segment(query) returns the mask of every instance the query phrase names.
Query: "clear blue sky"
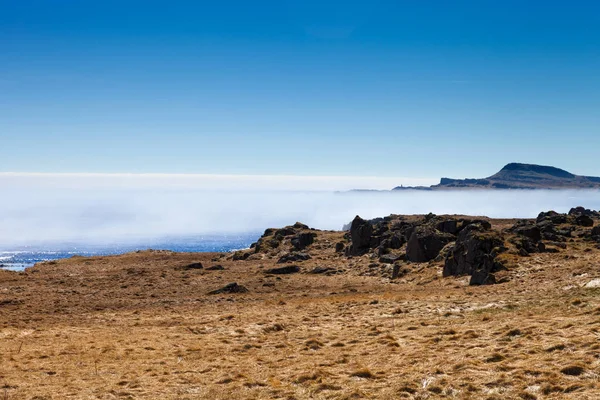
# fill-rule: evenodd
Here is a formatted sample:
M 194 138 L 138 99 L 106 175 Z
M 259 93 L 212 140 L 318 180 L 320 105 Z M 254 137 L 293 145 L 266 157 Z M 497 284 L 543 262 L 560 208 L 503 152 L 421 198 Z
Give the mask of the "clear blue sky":
M 475 177 L 491 175 L 505 163 L 515 161 L 557 165 L 579 174 L 600 175 L 600 1 L 483 1 L 309 1 L 166 1 L 0 0 L 0 171 L 43 172 L 130 172 L 397 176 L 420 177 Z

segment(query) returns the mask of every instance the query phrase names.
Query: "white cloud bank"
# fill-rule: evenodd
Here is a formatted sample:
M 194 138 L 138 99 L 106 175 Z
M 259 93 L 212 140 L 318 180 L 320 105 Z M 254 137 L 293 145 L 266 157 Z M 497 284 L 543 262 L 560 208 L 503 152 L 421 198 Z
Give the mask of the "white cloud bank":
M 304 176 L 282 175 L 230 175 L 208 174 L 137 174 L 117 173 L 113 174 L 93 173 L 21 173 L 5 172 L 0 174 L 0 186 L 8 188 L 39 187 L 49 187 L 71 189 L 97 189 L 101 188 L 112 189 L 160 188 L 169 189 L 178 188 L 212 190 L 288 190 L 331 191 L 341 190 L 362 189 L 388 190 L 399 185 L 412 186 L 427 186 L 437 183 L 437 179 L 396 177 L 344 176 Z
M 0 250 L 13 246 L 54 242 L 74 241 L 92 244 L 109 242 L 138 241 L 169 236 L 224 233 L 260 232 L 269 227 L 279 227 L 299 221 L 320 229 L 339 229 L 356 215 L 371 218 L 391 214 L 421 214 L 426 213 L 484 215 L 492 217 L 535 217 L 540 211 L 552 209 L 564 212 L 577 205 L 600 210 L 600 191 L 472 191 L 430 192 L 424 191 L 337 193 L 330 191 L 313 191 L 320 189 L 342 190 L 354 187 L 365 187 L 370 178 L 359 178 L 257 177 L 198 175 L 180 175 L 0 174 Z M 381 177 L 377 184 L 387 188 L 403 183 Z

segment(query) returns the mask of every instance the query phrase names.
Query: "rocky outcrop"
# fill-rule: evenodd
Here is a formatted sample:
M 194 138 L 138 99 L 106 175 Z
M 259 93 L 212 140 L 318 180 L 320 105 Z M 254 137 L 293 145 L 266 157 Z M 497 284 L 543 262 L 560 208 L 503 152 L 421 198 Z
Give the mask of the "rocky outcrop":
M 347 248 L 348 255 L 355 256 L 365 254 L 371 247 L 371 241 L 373 234 L 373 227 L 372 223 L 357 216 L 352 221 L 350 229 L 351 245 Z
M 258 241 L 251 246 L 255 253 L 266 253 L 279 251 L 286 245 L 290 246 L 295 250 L 303 250 L 313 244 L 317 236 L 317 232 L 307 226 L 307 225 L 297 222 L 293 225 L 278 229 L 270 228 L 265 230 L 264 234 L 260 237 Z
M 302 250 L 314 243 L 314 240 L 317 234 L 313 232 L 304 232 L 298 234 L 291 238 L 291 243 L 295 250 Z
M 560 214 L 554 211 L 549 211 L 545 212 L 541 212 L 538 216 L 536 220 L 537 224 L 543 221 L 549 221 L 554 224 L 563 224 L 568 222 L 568 217 L 564 214 Z
M 458 234 L 471 224 L 479 224 L 490 230 L 491 225 L 487 220 L 445 217 L 439 217 L 433 214 L 427 214 L 420 219 L 408 218 L 401 216 L 391 215 L 387 217 L 370 220 L 365 220 L 357 216 L 350 225 L 350 230 L 347 236 L 351 243 L 346 249 L 346 256 L 358 256 L 370 253 L 380 258 L 381 262 L 385 264 L 390 264 L 397 260 L 407 260 L 411 262 L 426 262 L 436 259 L 439 255 L 441 250 L 450 243 L 455 241 Z
M 451 249 L 445 261 L 443 272 L 443 277 L 452 276 L 471 275 L 470 284 L 474 285 L 491 284 L 496 282 L 494 273 L 504 268 L 496 259 L 497 255 L 505 251 L 504 241 L 500 233 L 488 229 L 480 224 L 472 224 L 468 226 L 459 234 L 453 249 Z
M 426 225 L 417 227 L 411 236 L 407 244 L 406 253 L 407 260 L 415 262 L 426 262 L 435 259 L 443 248 L 449 243 L 456 239 L 454 235 L 442 232 L 430 226 Z
M 581 215 L 577 216 L 575 221 L 578 226 L 588 227 L 592 227 L 594 225 L 594 221 L 590 216 L 586 215 Z
M 542 234 L 541 230 L 537 225 L 530 221 L 524 220 L 518 222 L 511 228 L 508 230 L 517 235 L 523 236 L 529 239 L 534 242 L 539 242 L 542 238 Z
M 570 210 L 569 214 L 561 214 L 554 211 L 549 211 L 540 213 L 535 221 L 522 220 L 517 223 L 507 231 L 516 235 L 508 240 L 514 244 L 521 255 L 526 256 L 531 253 L 542 252 L 557 252 L 566 247 L 566 243 L 576 237 L 586 237 L 593 236 L 589 230 L 585 229 L 593 226 L 596 212 L 582 207 L 578 207 Z
M 582 216 L 586 216 L 595 219 L 600 219 L 600 211 L 596 211 L 584 208 L 585 207 L 580 206 L 572 208 L 569 212 L 568 215 L 577 217 Z

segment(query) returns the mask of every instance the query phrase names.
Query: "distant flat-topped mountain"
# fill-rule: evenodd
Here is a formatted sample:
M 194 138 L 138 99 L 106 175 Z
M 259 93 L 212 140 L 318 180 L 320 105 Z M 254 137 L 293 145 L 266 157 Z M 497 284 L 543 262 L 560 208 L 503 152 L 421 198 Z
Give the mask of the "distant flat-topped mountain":
M 508 164 L 497 173 L 489 177 L 480 179 L 461 179 L 441 178 L 440 184 L 427 187 L 397 187 L 393 190 L 415 189 L 424 190 L 451 189 L 468 189 L 472 188 L 491 189 L 600 189 L 600 177 L 579 176 L 555 167 L 529 164 L 513 163 Z

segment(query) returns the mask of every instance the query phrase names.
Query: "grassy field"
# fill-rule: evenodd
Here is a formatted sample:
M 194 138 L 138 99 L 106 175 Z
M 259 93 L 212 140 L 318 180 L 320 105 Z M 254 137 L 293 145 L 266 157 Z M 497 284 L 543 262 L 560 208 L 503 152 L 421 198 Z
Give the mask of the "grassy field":
M 560 253 L 515 257 L 506 283 L 476 287 L 468 286 L 468 278 L 441 278 L 441 263 L 411 264 L 409 273 L 394 281 L 375 271 L 368 256 L 348 258 L 334 252 L 331 245 L 341 239 L 342 232 L 322 232 L 311 251 L 313 259 L 299 263 L 302 273 L 280 276 L 265 274 L 263 270 L 276 266 L 275 259 L 256 255 L 245 261 L 233 261 L 219 254 L 182 254 L 152 251 L 89 259 L 81 257 L 41 264 L 23 273 L 0 272 L 0 399 L 362 399 L 422 399 L 445 398 L 474 399 L 600 399 L 600 288 L 585 288 L 585 284 L 600 276 L 600 251 L 588 243 L 576 242 Z M 233 281 L 247 288 L 249 292 L 213 295 L 206 294 Z M 338 268 L 344 272 L 332 276 L 305 274 L 315 266 Z M 193 262 L 202 262 L 204 269 L 185 269 Z M 206 270 L 217 263 L 223 270 Z

